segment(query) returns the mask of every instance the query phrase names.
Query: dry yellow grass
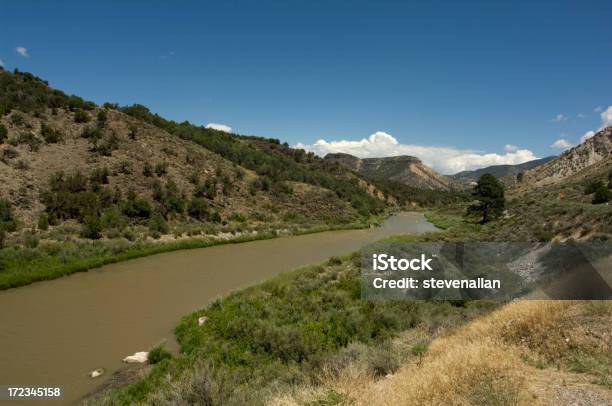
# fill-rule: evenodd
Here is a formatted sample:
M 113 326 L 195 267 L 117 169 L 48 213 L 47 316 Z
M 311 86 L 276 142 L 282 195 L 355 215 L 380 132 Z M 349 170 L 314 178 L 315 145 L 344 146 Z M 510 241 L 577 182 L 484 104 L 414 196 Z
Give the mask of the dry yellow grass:
M 278 397 L 270 403 L 277 405 L 319 404 L 392 405 L 516 405 L 559 404 L 560 399 L 587 400 L 582 404 L 598 404 L 612 400 L 612 391 L 602 386 L 596 387 L 581 377 L 579 389 L 573 391 L 564 381 L 573 381 L 572 374 L 562 371 L 554 375 L 555 382 L 562 381 L 563 385 L 553 384 L 552 374 L 547 374 L 532 365 L 562 367 L 567 355 L 576 352 L 588 354 L 605 354 L 610 352 L 610 329 L 612 325 L 612 302 L 527 301 L 516 301 L 490 314 L 475 320 L 448 335 L 435 339 L 424 357 L 406 364 L 391 376 L 378 380 L 359 369 L 350 367 L 341 373 L 323 377 L 323 386 L 302 388 Z M 559 380 L 558 374 L 566 374 Z

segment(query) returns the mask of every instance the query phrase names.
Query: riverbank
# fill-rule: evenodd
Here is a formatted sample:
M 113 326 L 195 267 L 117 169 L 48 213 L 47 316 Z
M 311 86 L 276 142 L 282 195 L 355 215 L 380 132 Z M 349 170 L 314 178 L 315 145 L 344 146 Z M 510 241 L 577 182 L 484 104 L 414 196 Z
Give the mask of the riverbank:
M 35 381 L 64 386 L 65 398 L 57 404 L 73 404 L 86 394 L 93 391 L 123 366 L 121 360 L 128 355 L 149 349 L 166 340 L 169 349 L 179 350 L 173 331 L 181 318 L 233 291 L 260 283 L 290 270 L 321 262 L 333 256 L 342 256 L 358 250 L 366 244 L 392 235 L 425 232 L 436 229 L 419 213 L 398 213 L 386 219 L 380 227 L 355 230 L 334 231 L 246 242 L 241 244 L 222 244 L 206 248 L 168 252 L 103 266 L 90 271 L 0 292 L 0 308 L 8 309 L 0 314 L 0 325 L 12 334 L 0 335 L 4 368 L 0 369 L 0 381 L 24 384 Z M 94 379 L 87 376 L 88 372 L 101 368 L 105 370 L 104 376 Z
M 491 302 L 365 301 L 361 299 L 359 282 L 360 256 L 356 253 L 345 257 L 333 257 L 323 264 L 284 273 L 258 285 L 234 292 L 183 318 L 175 331 L 181 350 L 179 355 L 153 366 L 143 379 L 138 382 L 88 400 L 90 404 L 174 403 L 179 404 L 209 403 L 214 404 L 263 404 L 280 390 L 287 390 L 296 384 L 315 384 L 321 375 L 333 371 L 350 362 L 361 362 L 375 376 L 384 376 L 398 369 L 405 356 L 422 351 L 439 331 L 465 322 L 498 306 Z M 392 342 L 400 333 L 426 332 L 402 354 L 391 350 Z M 206 316 L 206 322 L 200 326 L 197 320 Z
M 172 251 L 210 247 L 225 244 L 233 244 L 275 238 L 280 236 L 303 235 L 327 231 L 361 229 L 380 224 L 382 217 L 377 217 L 365 222 L 345 224 L 322 224 L 307 228 L 289 227 L 278 230 L 253 230 L 233 234 L 209 235 L 202 237 L 193 237 L 177 238 L 172 235 L 166 235 L 157 240 L 151 239 L 133 242 L 124 238 L 97 240 L 76 239 L 67 241 L 39 241 L 35 247 L 21 246 L 8 247 L 0 250 L 0 290 L 24 286 L 38 281 L 49 280 L 79 272 L 82 272 L 105 265 Z

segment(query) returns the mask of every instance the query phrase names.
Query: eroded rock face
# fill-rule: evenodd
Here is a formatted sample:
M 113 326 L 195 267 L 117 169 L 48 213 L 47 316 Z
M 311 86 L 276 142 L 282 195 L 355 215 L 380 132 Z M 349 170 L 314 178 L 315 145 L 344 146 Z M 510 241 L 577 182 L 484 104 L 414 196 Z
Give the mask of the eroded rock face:
M 431 168 L 423 164 L 420 159 L 412 156 L 401 156 L 381 158 L 367 158 L 361 159 L 350 154 L 338 153 L 334 153 L 325 155 L 325 159 L 332 162 L 336 162 L 356 172 L 375 178 L 379 177 L 393 180 L 414 187 L 433 189 L 449 189 L 451 180 L 447 177 L 438 173 Z
M 136 352 L 135 354 L 125 357 L 122 361 L 126 363 L 142 363 L 147 362 L 148 358 L 148 352 Z
M 582 143 L 567 151 L 557 158 L 549 162 L 534 169 L 525 172 L 523 182 L 533 186 L 538 186 L 555 183 L 559 181 L 574 175 L 588 167 L 595 167 L 595 165 L 612 157 L 612 127 L 607 127 Z

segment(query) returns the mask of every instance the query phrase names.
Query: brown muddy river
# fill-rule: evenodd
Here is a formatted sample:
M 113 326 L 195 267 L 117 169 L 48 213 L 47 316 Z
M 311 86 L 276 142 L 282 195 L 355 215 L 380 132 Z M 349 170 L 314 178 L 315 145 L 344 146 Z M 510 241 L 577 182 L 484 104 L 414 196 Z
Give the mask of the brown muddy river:
M 336 231 L 165 253 L 119 263 L 58 279 L 0 292 L 0 385 L 60 386 L 64 387 L 64 399 L 44 402 L 54 404 L 74 404 L 101 384 L 123 365 L 121 359 L 138 351 L 145 351 L 166 339 L 171 350 L 177 348 L 172 332 L 181 317 L 231 291 L 266 279 L 285 271 L 306 265 L 321 262 L 332 256 L 348 254 L 369 242 L 391 235 L 426 232 L 436 230 L 420 213 L 401 213 L 388 218 L 381 227 L 367 230 Z M 88 377 L 88 372 L 98 368 L 107 370 L 103 376 L 93 379 Z

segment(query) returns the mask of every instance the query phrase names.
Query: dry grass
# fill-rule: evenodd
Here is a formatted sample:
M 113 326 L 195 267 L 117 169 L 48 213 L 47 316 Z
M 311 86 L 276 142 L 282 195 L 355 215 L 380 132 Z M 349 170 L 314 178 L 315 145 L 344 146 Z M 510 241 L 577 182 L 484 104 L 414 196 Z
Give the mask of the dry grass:
M 579 399 L 584 404 L 595 404 L 602 399 L 612 401 L 612 391 L 607 387 L 610 374 L 610 327 L 612 323 L 612 302 L 517 301 L 478 319 L 447 335 L 434 340 L 423 358 L 413 358 L 394 374 L 379 380 L 355 366 L 350 366 L 341 373 L 322 378 L 323 384 L 316 387 L 300 388 L 291 393 L 277 397 L 271 403 L 277 405 L 315 404 L 326 405 L 346 404 L 365 405 L 517 405 L 551 404 L 554 399 Z M 543 373 L 542 369 L 555 366 L 559 371 L 554 373 Z M 580 382 L 579 388 L 570 386 L 569 381 Z M 563 375 L 562 385 L 557 384 L 559 374 Z M 567 371 L 584 372 L 581 376 Z M 588 398 L 599 400 L 589 403 Z

